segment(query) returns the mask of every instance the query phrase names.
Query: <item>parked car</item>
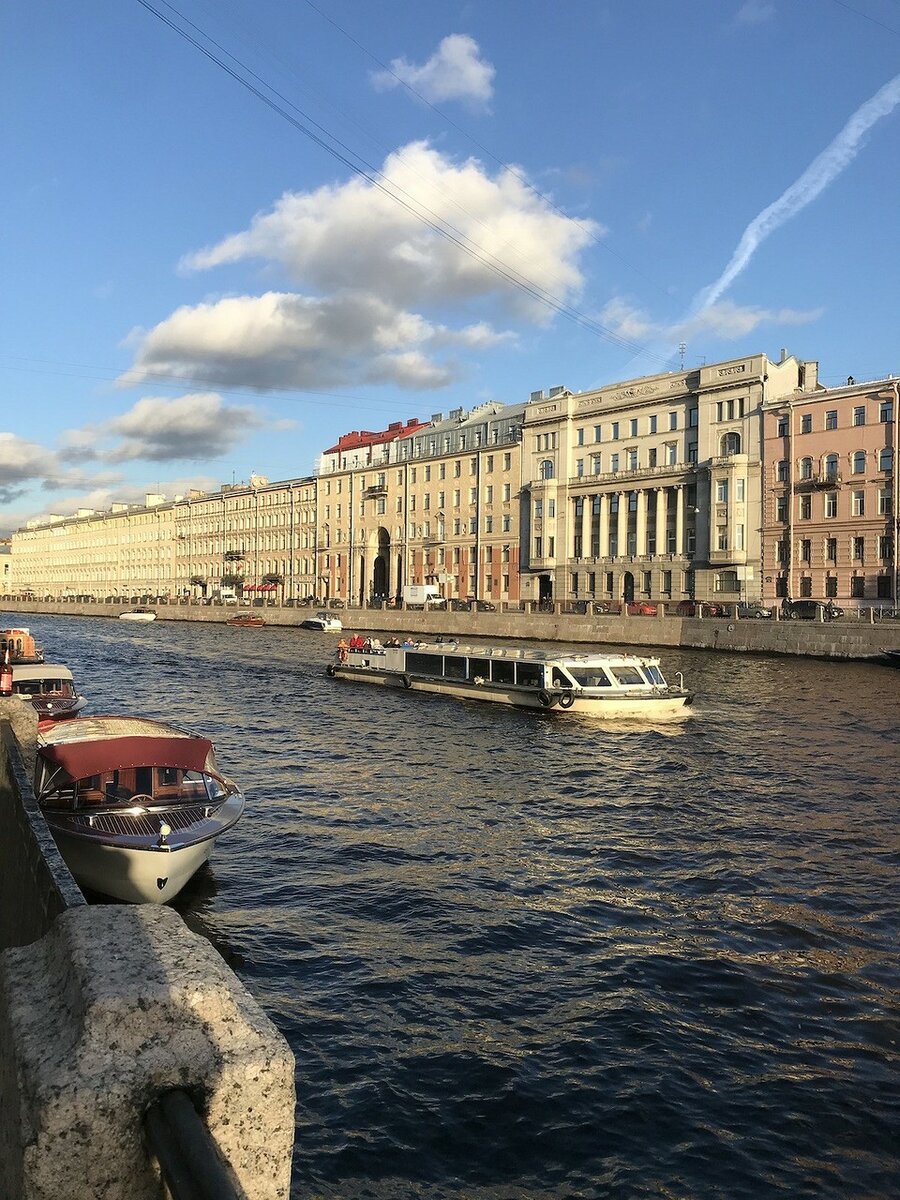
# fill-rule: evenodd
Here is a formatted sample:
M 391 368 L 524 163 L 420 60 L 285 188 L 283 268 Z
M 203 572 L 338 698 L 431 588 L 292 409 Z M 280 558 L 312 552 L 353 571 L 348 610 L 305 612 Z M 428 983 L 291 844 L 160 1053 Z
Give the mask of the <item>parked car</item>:
M 725 615 L 723 606 L 712 602 L 692 600 L 685 600 L 678 603 L 675 609 L 675 615 L 686 617 L 713 617 Z
M 814 620 L 821 619 L 827 621 L 839 618 L 844 615 L 844 610 L 829 600 L 824 602 L 812 599 L 790 600 L 786 599 L 782 601 L 781 612 L 782 618 L 793 620 L 799 619 Z
M 750 618 L 757 619 L 767 619 L 773 617 L 773 610 L 760 604 L 752 603 L 743 603 L 736 606 L 736 614 L 739 618 L 744 619 Z
M 647 601 L 631 601 L 625 606 L 627 610 L 628 615 L 636 616 L 643 615 L 650 615 L 652 616 L 657 614 L 657 604 Z
M 580 614 L 589 614 L 600 615 L 610 613 L 610 606 L 608 602 L 604 601 L 581 600 L 573 602 L 573 611 Z

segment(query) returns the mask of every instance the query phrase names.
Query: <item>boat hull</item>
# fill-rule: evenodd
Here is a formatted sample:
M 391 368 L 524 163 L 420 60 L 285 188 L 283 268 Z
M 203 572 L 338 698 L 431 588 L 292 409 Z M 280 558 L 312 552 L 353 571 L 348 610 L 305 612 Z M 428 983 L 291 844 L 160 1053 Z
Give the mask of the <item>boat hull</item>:
M 669 689 L 667 694 L 591 696 L 586 698 L 573 691 L 571 704 L 561 708 L 558 694 L 537 691 L 532 689 L 491 685 L 481 686 L 444 679 L 413 678 L 393 672 L 341 664 L 333 667 L 334 678 L 481 702 L 497 703 L 520 708 L 536 709 L 556 715 L 581 715 L 603 720 L 613 719 L 658 721 L 687 717 L 690 695 L 677 689 Z M 544 703 L 542 699 L 549 696 L 551 703 Z
M 168 851 L 157 849 L 140 849 L 93 842 L 55 830 L 50 826 L 58 847 L 78 886 L 125 903 L 165 903 L 174 899 L 189 881 L 208 860 L 215 843 L 214 838 Z
M 123 621 L 140 622 L 150 622 L 156 620 L 156 614 L 132 613 L 122 613 L 118 618 Z

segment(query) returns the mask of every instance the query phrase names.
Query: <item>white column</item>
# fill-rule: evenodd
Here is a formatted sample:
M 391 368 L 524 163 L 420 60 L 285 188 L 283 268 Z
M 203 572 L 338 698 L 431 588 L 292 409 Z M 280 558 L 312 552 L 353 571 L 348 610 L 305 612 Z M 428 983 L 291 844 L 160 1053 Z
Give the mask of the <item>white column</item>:
M 618 492 L 619 502 L 617 525 L 617 557 L 622 558 L 627 554 L 628 499 L 628 493 L 624 492 Z
M 647 490 L 641 487 L 637 492 L 636 523 L 636 552 L 639 557 L 645 556 L 647 552 Z
M 584 496 L 581 526 L 582 544 L 582 558 L 588 558 L 591 553 L 591 513 L 592 497 L 588 496 Z
M 599 556 L 605 558 L 609 556 L 609 531 L 610 511 L 610 493 L 603 492 L 600 497 L 599 530 Z
M 666 551 L 667 502 L 667 490 L 663 488 L 656 488 L 656 516 L 655 520 L 656 542 L 656 555 L 663 555 Z
M 675 553 L 680 556 L 685 553 L 684 530 L 685 503 L 684 490 L 683 485 L 677 485 L 676 490 L 676 522 Z

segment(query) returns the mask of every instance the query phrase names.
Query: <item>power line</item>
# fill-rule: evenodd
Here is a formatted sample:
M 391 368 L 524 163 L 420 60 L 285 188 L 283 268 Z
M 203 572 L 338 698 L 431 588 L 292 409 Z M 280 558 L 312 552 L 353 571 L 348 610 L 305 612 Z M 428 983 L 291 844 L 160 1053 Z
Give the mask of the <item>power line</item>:
M 450 242 L 483 267 L 541 304 L 590 332 L 631 353 L 652 353 L 649 348 L 620 335 L 576 310 L 487 251 L 414 198 L 403 200 L 402 189 L 388 181 L 381 171 L 338 139 L 227 51 L 221 50 L 251 78 L 246 78 L 191 34 L 146 0 L 136 0 L 140 4 L 289 124 L 389 198 L 407 210 L 413 217 Z M 193 28 L 213 46 L 218 44 L 167 2 L 166 7 Z M 304 119 L 299 120 L 253 83 L 256 78 L 260 84 Z M 323 130 L 321 137 L 311 126 Z

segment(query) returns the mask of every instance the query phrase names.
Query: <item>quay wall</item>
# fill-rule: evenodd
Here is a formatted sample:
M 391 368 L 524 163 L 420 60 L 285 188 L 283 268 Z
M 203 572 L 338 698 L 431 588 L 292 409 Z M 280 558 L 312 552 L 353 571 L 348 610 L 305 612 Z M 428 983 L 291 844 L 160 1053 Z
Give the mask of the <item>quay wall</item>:
M 4 832 L 0 847 L 0 1194 L 6 1200 L 98 1200 L 157 1200 L 161 1193 L 159 1166 L 146 1149 L 142 1133 L 147 1108 L 170 1093 L 189 1095 L 243 1200 L 288 1200 L 295 1124 L 295 1061 L 285 1040 L 207 940 L 189 931 L 176 911 L 161 905 L 87 904 L 58 851 L 35 798 L 32 783 L 37 718 L 31 705 L 14 697 L 0 700 L 0 811 Z
M 349 608 L 332 610 L 348 630 L 381 634 L 441 635 L 463 639 L 475 637 L 636 646 L 651 648 L 680 648 L 843 659 L 871 659 L 900 646 L 900 621 L 875 621 L 871 610 L 833 622 L 651 616 L 589 615 L 563 613 L 559 605 L 555 612 L 529 611 L 468 612 Z M 297 627 L 314 609 L 271 606 L 247 610 L 217 605 L 160 604 L 155 606 L 159 620 L 223 623 L 237 612 L 257 612 L 272 626 Z M 117 618 L 122 607 L 100 603 L 19 602 L 5 602 L 0 622 L 26 624 L 28 615 L 54 615 Z

